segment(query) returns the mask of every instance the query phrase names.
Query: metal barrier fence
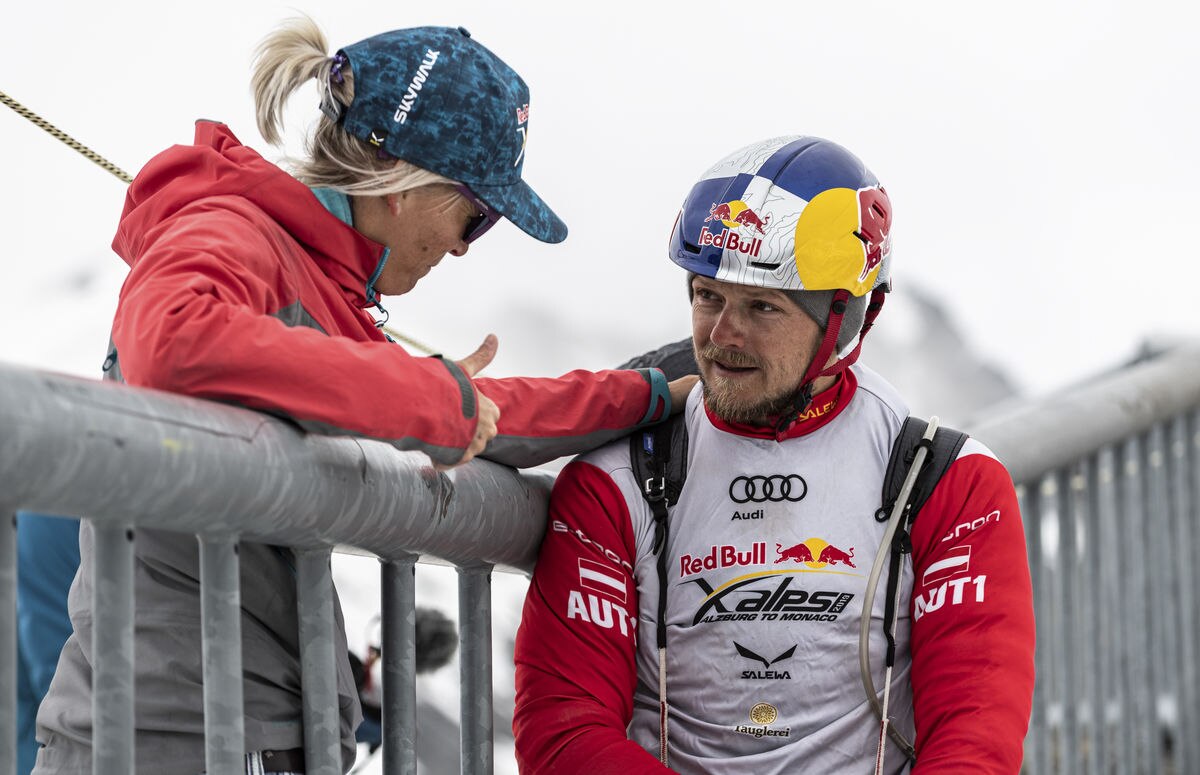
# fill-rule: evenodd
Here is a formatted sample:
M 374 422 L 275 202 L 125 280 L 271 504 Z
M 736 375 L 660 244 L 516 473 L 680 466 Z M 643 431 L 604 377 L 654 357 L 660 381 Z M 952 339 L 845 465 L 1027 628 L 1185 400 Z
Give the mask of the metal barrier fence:
M 1192 567 L 1200 546 L 1200 349 L 1188 347 L 1137 365 L 1050 400 L 993 416 L 969 430 L 996 451 L 1013 472 L 1026 529 L 1037 615 L 1037 680 L 1032 720 L 1025 748 L 1025 772 L 1034 773 L 1147 775 L 1200 773 L 1200 697 L 1197 686 L 1200 616 L 1197 610 L 1197 571 Z
M 494 566 L 531 570 L 544 526 L 551 477 L 477 461 L 448 473 L 433 472 L 424 456 L 368 440 L 307 436 L 283 421 L 237 408 L 161 393 L 0 365 L 0 515 L 26 509 L 92 518 L 96 526 L 97 581 L 94 696 L 96 775 L 131 772 L 133 739 L 132 546 L 138 524 L 196 533 L 201 547 L 207 771 L 240 773 L 242 749 L 240 622 L 236 541 L 241 539 L 296 546 L 304 689 L 305 753 L 310 775 L 340 773 L 332 624 L 331 546 L 352 545 L 382 558 L 385 773 L 415 773 L 415 562 L 422 556 L 441 558 L 460 568 L 461 768 L 468 774 L 493 770 L 490 573 Z M 1014 474 L 1026 523 L 1038 616 L 1038 683 L 1025 766 L 1030 773 L 1200 773 L 1200 712 L 1196 681 L 1200 626 L 1191 558 L 1200 555 L 1197 503 L 1200 481 L 1200 351 L 1190 347 L 1142 364 L 1056 399 L 1024 406 L 966 428 L 994 449 Z M 0 637 L 0 773 L 15 772 L 16 635 Z M 0 622 L 15 622 L 15 530 L 0 524 Z
M 543 473 L 521 473 L 481 460 L 443 474 L 433 470 L 422 453 L 405 453 L 371 440 L 309 436 L 283 421 L 246 410 L 159 392 L 0 365 L 0 514 L 11 515 L 0 524 L 0 688 L 0 774 L 16 771 L 15 533 L 11 516 L 20 509 L 91 518 L 96 526 L 96 624 L 94 640 L 94 773 L 101 775 L 132 772 L 133 731 L 132 562 L 136 527 L 146 525 L 198 534 L 201 555 L 207 772 L 241 772 L 243 747 L 237 539 L 296 547 L 307 773 L 333 775 L 341 772 L 333 643 L 333 590 L 329 560 L 334 545 L 354 546 L 382 558 L 384 772 L 415 773 L 415 562 L 422 556 L 442 559 L 460 568 L 461 766 L 466 773 L 491 773 L 493 766 L 490 575 L 492 567 L 531 570 L 544 527 L 551 477 Z

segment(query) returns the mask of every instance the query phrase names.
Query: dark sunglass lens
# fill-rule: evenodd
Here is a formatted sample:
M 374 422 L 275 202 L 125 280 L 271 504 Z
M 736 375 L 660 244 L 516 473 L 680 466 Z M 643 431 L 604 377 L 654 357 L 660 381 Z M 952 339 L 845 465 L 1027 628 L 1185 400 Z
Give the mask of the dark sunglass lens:
M 470 243 L 479 236 L 486 230 L 485 226 L 488 220 L 486 216 L 482 214 L 478 214 L 469 219 L 465 228 L 463 237 L 464 241 Z

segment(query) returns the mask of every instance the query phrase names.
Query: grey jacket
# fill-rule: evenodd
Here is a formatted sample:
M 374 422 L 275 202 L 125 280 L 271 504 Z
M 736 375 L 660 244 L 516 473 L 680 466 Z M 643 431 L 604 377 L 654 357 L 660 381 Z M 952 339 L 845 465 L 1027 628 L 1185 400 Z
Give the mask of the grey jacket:
M 135 597 L 135 764 L 137 773 L 202 773 L 205 765 L 198 543 L 195 536 L 142 528 L 136 532 L 134 581 Z M 241 591 L 246 750 L 282 750 L 303 747 L 301 685 L 295 579 L 290 550 L 244 542 L 239 546 Z M 92 574 L 94 530 L 86 520 L 80 530 L 81 566 L 70 591 L 69 610 L 75 632 L 65 645 L 49 692 L 36 719 L 38 741 L 54 746 L 40 750 L 34 774 L 72 775 L 92 772 Z M 335 594 L 335 653 L 339 654 L 338 691 L 344 770 L 352 766 L 356 752 L 354 733 L 362 717 L 348 659 L 341 609 Z

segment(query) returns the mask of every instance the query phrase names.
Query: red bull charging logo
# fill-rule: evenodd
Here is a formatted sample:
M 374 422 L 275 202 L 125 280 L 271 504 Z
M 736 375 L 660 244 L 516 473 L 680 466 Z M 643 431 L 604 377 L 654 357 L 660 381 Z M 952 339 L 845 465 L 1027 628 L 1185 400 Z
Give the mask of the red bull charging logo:
M 712 204 L 704 223 L 719 222 L 724 228 L 718 233 L 713 233 L 708 226 L 703 226 L 698 241 L 699 246 L 712 246 L 739 252 L 755 258 L 761 254 L 762 240 L 753 234 L 765 235 L 764 228 L 768 225 L 771 216 L 762 217 L 740 200 L 733 200 L 728 202 Z
M 776 551 L 778 555 L 775 564 L 783 563 L 789 561 L 805 565 L 814 569 L 818 569 L 839 564 L 853 568 L 857 567 L 853 561 L 854 553 L 854 547 L 844 550 L 819 538 L 810 538 L 802 542 L 786 548 L 776 542 Z

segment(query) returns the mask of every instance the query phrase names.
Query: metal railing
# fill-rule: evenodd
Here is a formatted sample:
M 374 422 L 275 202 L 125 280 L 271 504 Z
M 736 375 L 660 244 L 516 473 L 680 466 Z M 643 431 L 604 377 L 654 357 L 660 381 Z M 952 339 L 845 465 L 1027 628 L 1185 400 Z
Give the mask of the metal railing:
M 1031 725 L 1025 748 L 1025 770 L 1031 773 L 1148 775 L 1200 773 L 1200 697 L 1197 690 L 1200 614 L 1197 610 L 1197 571 L 1192 566 L 1200 548 L 1200 349 L 1193 346 L 1171 352 L 1044 401 L 996 414 L 970 429 L 1006 462 L 1017 484 L 1033 579 L 1037 628 L 1037 680 Z
M 95 775 L 131 772 L 133 744 L 133 542 L 140 524 L 197 534 L 201 553 L 206 752 L 209 773 L 241 772 L 243 751 L 237 539 L 295 547 L 296 551 L 307 772 L 311 775 L 340 774 L 330 552 L 337 545 L 352 546 L 380 557 L 383 604 L 384 772 L 415 772 L 415 563 L 422 555 L 458 565 L 460 577 L 461 756 L 464 773 L 492 772 L 491 611 L 489 576 L 492 567 L 531 570 L 544 527 L 551 476 L 543 473 L 521 473 L 482 460 L 446 473 L 434 471 L 423 454 L 399 452 L 380 441 L 307 435 L 286 422 L 247 410 L 159 392 L 0 365 L 0 514 L 25 509 L 93 519 L 96 530 L 93 728 Z M 0 530 L 0 677 L 0 774 L 15 771 L 15 532 L 7 519 Z
M 243 539 L 295 546 L 298 554 L 306 758 L 312 775 L 339 773 L 329 553 L 337 545 L 353 546 L 382 558 L 385 773 L 415 772 L 415 562 L 424 555 L 459 566 L 462 770 L 485 774 L 493 770 L 490 641 L 490 574 L 492 567 L 531 570 L 544 527 L 551 477 L 477 461 L 448 473 L 435 472 L 424 457 L 373 441 L 305 435 L 286 422 L 237 408 L 161 393 L 0 365 L 0 514 L 23 508 L 94 519 L 97 561 L 94 702 L 96 775 L 130 772 L 133 746 L 132 625 L 132 544 L 139 524 L 196 533 L 201 549 L 206 739 L 209 772 L 242 770 L 241 668 L 236 540 Z M 1200 724 L 1196 680 L 1200 627 L 1191 557 L 1200 556 L 1196 498 L 1200 485 L 1200 351 L 1189 347 L 1063 395 L 994 415 L 967 429 L 991 447 L 1013 472 L 1026 524 L 1038 617 L 1038 682 L 1025 767 L 1032 773 L 1200 773 Z M 0 637 L 0 774 L 15 771 L 15 637 Z M 0 531 L 0 622 L 15 622 L 15 539 L 6 523 Z

